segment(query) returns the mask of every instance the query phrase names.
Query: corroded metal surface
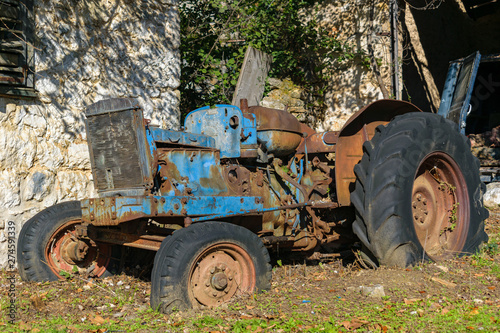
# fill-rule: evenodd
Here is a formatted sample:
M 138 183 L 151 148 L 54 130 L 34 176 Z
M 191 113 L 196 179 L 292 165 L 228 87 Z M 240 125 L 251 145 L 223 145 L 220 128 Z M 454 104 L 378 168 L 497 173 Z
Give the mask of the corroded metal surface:
M 248 108 L 248 113 L 251 113 L 255 115 L 257 130 L 257 135 L 258 139 L 265 147 L 267 152 L 279 156 L 286 155 L 294 152 L 296 148 L 300 143 L 302 139 L 302 127 L 299 121 L 294 116 L 287 112 L 282 110 L 272 109 L 259 106 L 252 106 Z
M 51 235 L 49 240 L 45 249 L 45 259 L 48 266 L 58 278 L 64 278 L 60 272 L 74 272 L 75 266 L 78 270 L 80 274 L 100 277 L 105 272 L 111 257 L 111 247 L 109 244 L 97 242 L 93 240 L 77 238 L 77 227 L 81 225 L 81 220 L 75 220 L 64 224 L 60 227 Z
M 384 125 L 391 121 L 395 116 L 410 112 L 420 112 L 422 111 L 412 104 L 407 102 L 394 100 L 379 100 L 364 107 L 348 120 L 341 130 L 337 141 L 336 150 L 336 161 L 335 176 L 338 202 L 342 206 L 348 206 L 351 204 L 350 195 L 353 189 L 356 178 L 354 172 L 354 166 L 359 163 L 363 154 L 362 146 L 364 142 L 371 139 L 375 133 L 375 128 L 380 125 Z
M 193 304 L 198 304 L 211 307 L 226 302 L 234 296 L 253 292 L 256 285 L 256 277 L 255 268 L 252 259 L 248 253 L 238 245 L 231 243 L 222 242 L 213 245 L 204 250 L 194 261 L 188 277 L 188 292 Z
M 258 106 L 248 107 L 243 101 L 241 110 L 235 106 L 219 105 L 197 109 L 186 116 L 185 131 L 164 130 L 144 123 L 141 112 L 127 100 L 117 108 L 113 101 L 96 105 L 99 112 L 89 112 L 89 121 L 100 134 L 92 142 L 96 152 L 104 152 L 104 163 L 97 155 L 92 157 L 102 172 L 100 186 L 107 186 L 99 198 L 82 200 L 82 220 L 94 228 L 95 236 L 99 241 L 157 251 L 166 234 L 160 229 L 146 233 L 140 228 L 120 229 L 131 222 L 143 226 L 143 221 L 152 220 L 161 225 L 172 225 L 180 228 L 205 221 L 216 220 L 239 224 L 259 234 L 270 247 L 284 246 L 299 251 L 316 251 L 320 245 L 338 241 L 340 237 L 337 227 L 341 224 L 332 212 L 341 205 L 349 205 L 349 187 L 354 181 L 353 167 L 361 159 L 363 142 L 372 138 L 376 126 L 387 123 L 395 115 L 417 110 L 407 103 L 396 101 L 381 101 L 371 104 L 352 117 L 340 132 L 316 133 L 287 112 Z M 89 249 L 81 241 L 65 245 L 64 255 L 68 260 L 79 259 Z M 227 279 L 219 272 L 211 277 L 211 289 L 225 290 Z M 99 138 L 118 131 L 119 136 L 110 136 L 106 147 L 99 145 Z M 98 116 L 107 117 L 108 122 L 98 123 Z M 126 169 L 131 166 L 135 168 L 128 179 Z M 103 226 L 117 226 L 116 230 L 95 228 Z M 115 127 L 125 120 L 130 126 Z M 138 180 L 132 180 L 138 174 L 144 175 Z M 128 153 L 114 156 L 120 150 Z M 119 118 L 123 112 L 128 112 L 126 117 Z M 96 134 L 90 130 L 89 136 Z
M 456 255 L 464 246 L 469 227 L 470 206 L 467 185 L 458 165 L 448 154 L 436 152 L 427 156 L 422 162 L 417 172 L 412 191 L 412 206 L 413 224 L 419 240 L 426 253 L 435 260 L 447 258 Z
M 328 132 L 324 133 L 316 133 L 312 135 L 307 136 L 301 143 L 297 148 L 297 154 L 302 154 L 306 153 L 326 153 L 335 152 L 339 132 Z

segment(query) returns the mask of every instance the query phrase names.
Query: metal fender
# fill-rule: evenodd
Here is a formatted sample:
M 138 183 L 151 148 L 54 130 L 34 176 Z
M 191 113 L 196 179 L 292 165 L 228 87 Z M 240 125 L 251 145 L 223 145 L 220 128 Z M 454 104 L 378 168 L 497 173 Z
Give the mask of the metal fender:
M 390 99 L 392 100 L 378 100 L 364 107 L 354 114 L 345 124 L 340 132 L 336 148 L 336 163 L 335 170 L 337 197 L 340 206 L 349 206 L 351 203 L 350 194 L 353 190 L 356 179 L 354 172 L 354 167 L 361 160 L 363 153 L 363 142 L 370 140 L 374 136 L 376 127 L 380 125 L 385 125 L 391 121 L 395 116 L 411 112 L 422 112 L 418 107 L 408 102 Z

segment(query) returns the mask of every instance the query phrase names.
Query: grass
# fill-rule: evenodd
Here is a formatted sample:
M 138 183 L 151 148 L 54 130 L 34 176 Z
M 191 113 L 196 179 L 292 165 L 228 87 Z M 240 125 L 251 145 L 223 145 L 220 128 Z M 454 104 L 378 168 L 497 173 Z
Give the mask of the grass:
M 10 303 L 8 295 L 8 278 L 12 273 L 0 272 L 0 332 L 104 332 L 108 331 L 129 332 L 410 332 L 500 332 L 500 234 L 496 231 L 491 233 L 489 243 L 478 253 L 469 257 L 457 258 L 436 264 L 426 263 L 406 270 L 385 268 L 376 270 L 363 270 L 337 262 L 322 263 L 315 266 L 285 265 L 280 261 L 273 270 L 273 282 L 271 290 L 246 298 L 240 298 L 219 308 L 181 312 L 165 315 L 156 312 L 149 308 L 149 283 L 123 275 L 96 281 L 88 281 L 71 275 L 67 280 L 48 283 L 21 283 L 17 276 L 16 290 L 17 322 L 9 324 L 8 312 Z M 359 285 L 370 286 L 383 284 L 386 296 L 376 299 L 360 295 Z M 456 286 L 447 285 L 438 281 L 445 281 Z

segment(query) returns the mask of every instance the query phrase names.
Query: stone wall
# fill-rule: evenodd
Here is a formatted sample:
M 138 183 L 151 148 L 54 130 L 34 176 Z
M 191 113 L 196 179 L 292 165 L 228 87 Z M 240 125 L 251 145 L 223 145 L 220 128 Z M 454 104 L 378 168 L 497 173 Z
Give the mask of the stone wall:
M 368 54 L 368 44 L 373 45 L 373 52 L 379 67 L 380 76 L 387 90 L 391 92 L 391 68 L 390 49 L 389 0 L 329 0 L 318 2 L 314 10 L 306 15 L 313 16 L 319 21 L 321 26 L 331 35 L 335 36 L 355 53 Z M 383 98 L 382 91 L 372 68 L 358 59 L 353 61 L 345 61 L 337 66 L 332 72 L 333 79 L 326 92 L 326 112 L 322 121 L 310 121 L 313 116 L 308 109 L 302 111 L 295 100 L 290 102 L 288 110 L 296 114 L 300 120 L 314 125 L 318 131 L 339 130 L 351 115 L 362 107 L 376 100 Z M 284 89 L 277 89 L 274 85 L 272 92 L 264 99 L 262 106 L 279 107 L 288 96 L 288 89 L 285 84 Z
M 95 195 L 87 147 L 83 113 L 86 106 L 96 101 L 110 97 L 136 97 L 152 123 L 165 128 L 177 128 L 179 120 L 179 93 L 176 89 L 179 85 L 180 67 L 179 50 L 179 20 L 176 0 L 141 1 L 137 0 L 80 1 L 74 0 L 35 0 L 36 58 L 36 87 L 39 97 L 34 100 L 0 98 L 0 212 L 0 268 L 5 267 L 7 246 L 5 227 L 8 221 L 16 222 L 16 233 L 20 232 L 22 223 L 41 210 L 58 202 L 79 199 Z

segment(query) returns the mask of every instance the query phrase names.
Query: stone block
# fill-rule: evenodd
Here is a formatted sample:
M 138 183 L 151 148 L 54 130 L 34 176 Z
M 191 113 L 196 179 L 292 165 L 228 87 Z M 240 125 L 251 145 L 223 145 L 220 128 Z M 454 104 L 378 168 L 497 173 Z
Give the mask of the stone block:
M 41 170 L 37 171 L 32 171 L 26 178 L 25 185 L 24 183 L 22 194 L 23 201 L 29 201 L 31 200 L 42 201 L 42 199 L 49 195 L 53 187 L 55 178 L 54 174 L 46 170 Z
M 72 143 L 68 148 L 67 153 L 68 163 L 68 167 L 74 169 L 86 170 L 90 170 L 91 168 L 89 153 L 88 147 L 87 143 Z

